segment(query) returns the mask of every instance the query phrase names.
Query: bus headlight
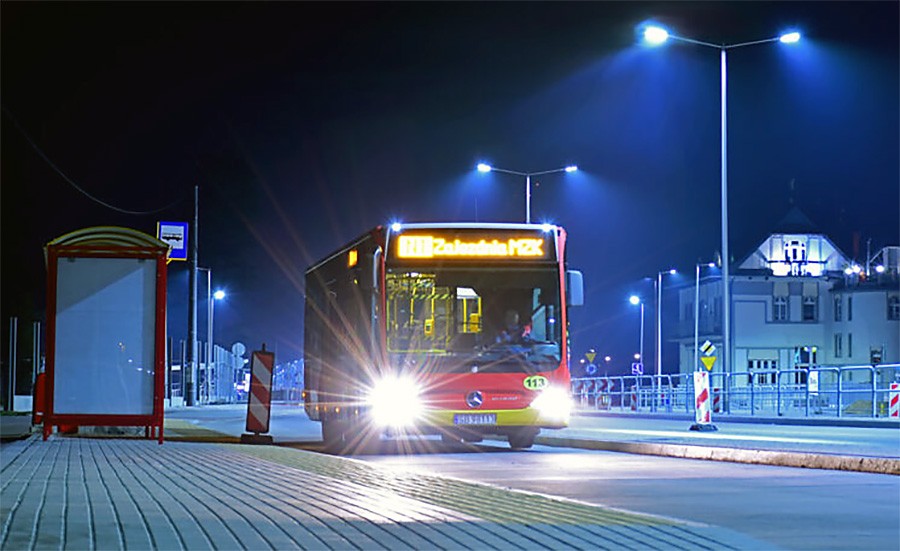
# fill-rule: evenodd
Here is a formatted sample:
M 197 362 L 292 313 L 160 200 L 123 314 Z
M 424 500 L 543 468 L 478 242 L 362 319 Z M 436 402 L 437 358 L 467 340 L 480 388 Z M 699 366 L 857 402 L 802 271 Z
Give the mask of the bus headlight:
M 558 387 L 549 387 L 541 392 L 533 401 L 531 406 L 538 410 L 540 416 L 546 419 L 560 420 L 567 422 L 570 416 L 573 405 L 572 400 L 568 393 L 565 389 Z
M 371 415 L 373 420 L 377 425 L 399 427 L 412 425 L 421 415 L 423 407 L 419 388 L 415 381 L 409 378 L 386 378 L 376 383 L 368 397 L 368 403 L 371 408 Z

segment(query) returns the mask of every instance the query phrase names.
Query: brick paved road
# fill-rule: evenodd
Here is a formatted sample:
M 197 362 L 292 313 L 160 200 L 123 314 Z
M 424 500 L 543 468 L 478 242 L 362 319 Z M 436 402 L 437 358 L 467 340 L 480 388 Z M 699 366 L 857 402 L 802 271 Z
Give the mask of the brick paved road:
M 769 547 L 729 530 L 637 514 L 451 479 L 400 472 L 354 460 L 277 447 L 187 442 L 157 442 L 128 438 L 51 437 L 46 443 L 34 438 L 4 445 L 0 457 L 0 549 L 227 549 L 645 549 L 746 549 Z

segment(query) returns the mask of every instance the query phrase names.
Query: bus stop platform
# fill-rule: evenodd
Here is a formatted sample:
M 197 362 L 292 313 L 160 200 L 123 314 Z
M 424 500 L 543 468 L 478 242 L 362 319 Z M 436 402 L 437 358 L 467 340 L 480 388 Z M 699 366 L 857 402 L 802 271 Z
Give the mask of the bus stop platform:
M 128 437 L 111 438 L 57 435 L 44 442 L 37 436 L 3 444 L 0 465 L 1 549 L 10 549 L 364 549 L 649 549 L 729 549 L 766 548 L 764 543 L 727 529 L 597 506 L 558 498 L 429 475 L 398 472 L 384 466 L 276 446 L 261 446 L 195 441 L 154 441 Z

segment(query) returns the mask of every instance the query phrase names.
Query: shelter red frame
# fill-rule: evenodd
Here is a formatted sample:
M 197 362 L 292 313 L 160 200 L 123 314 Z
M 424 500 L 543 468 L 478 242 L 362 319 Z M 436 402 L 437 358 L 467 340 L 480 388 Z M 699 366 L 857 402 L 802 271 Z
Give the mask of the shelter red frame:
M 44 390 L 43 440 L 47 439 L 52 432 L 53 426 L 145 426 L 145 438 L 158 438 L 159 445 L 163 443 L 165 374 L 166 301 L 168 244 L 142 232 L 128 228 L 109 226 L 99 226 L 75 231 L 51 241 L 45 248 L 45 258 L 48 270 L 47 291 L 46 382 Z M 149 415 L 114 414 L 57 414 L 54 410 L 54 382 L 56 351 L 56 323 L 58 272 L 58 258 L 140 258 L 156 260 L 156 298 L 155 311 L 153 407 Z

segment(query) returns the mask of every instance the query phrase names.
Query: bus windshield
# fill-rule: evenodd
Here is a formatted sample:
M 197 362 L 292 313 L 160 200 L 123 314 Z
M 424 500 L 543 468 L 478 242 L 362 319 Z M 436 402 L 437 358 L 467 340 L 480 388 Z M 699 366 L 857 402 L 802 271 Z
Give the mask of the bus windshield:
M 467 269 L 450 267 L 389 270 L 386 275 L 387 331 L 388 353 L 397 364 L 423 371 L 444 372 L 539 372 L 558 368 L 561 358 L 561 334 L 559 273 L 555 265 L 540 268 L 498 267 Z

